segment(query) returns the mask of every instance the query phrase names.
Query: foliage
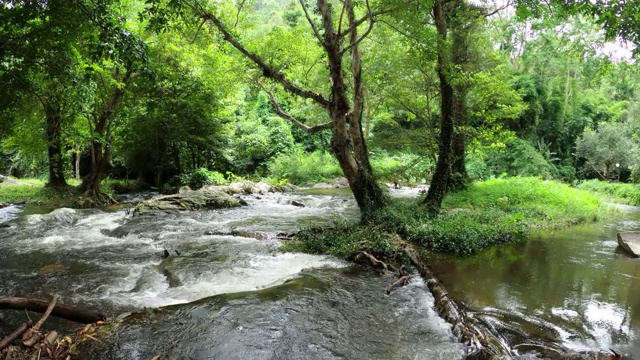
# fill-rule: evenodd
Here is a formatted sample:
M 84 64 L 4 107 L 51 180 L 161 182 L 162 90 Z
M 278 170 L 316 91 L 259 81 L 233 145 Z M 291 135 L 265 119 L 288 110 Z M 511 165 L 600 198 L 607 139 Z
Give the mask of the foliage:
M 431 159 L 408 153 L 395 153 L 391 154 L 384 152 L 374 154 L 371 160 L 373 168 L 378 180 L 392 182 L 415 183 L 421 183 L 430 177 L 433 170 L 433 166 Z
M 194 190 L 199 189 L 206 185 L 226 185 L 233 181 L 237 181 L 241 179 L 228 171 L 226 176 L 216 171 L 211 171 L 205 168 L 199 168 L 190 173 L 185 173 L 174 176 L 171 180 L 164 184 L 162 188 L 162 193 L 175 193 L 183 186 L 187 186 Z
M 534 228 L 559 228 L 583 222 L 592 221 L 611 215 L 613 211 L 591 194 L 554 181 L 547 181 L 536 178 L 505 178 L 473 183 L 468 189 L 449 195 L 445 200 L 442 213 L 433 217 L 421 206 L 412 202 L 398 200 L 391 205 L 376 212 L 363 224 L 340 225 L 327 231 L 313 230 L 302 233 L 294 244 L 288 246 L 284 249 L 317 253 L 328 253 L 345 258 L 360 249 L 384 248 L 389 251 L 377 251 L 380 256 L 388 255 L 396 256 L 398 240 L 394 240 L 394 234 L 433 251 L 452 253 L 458 255 L 468 255 L 495 245 L 515 242 L 523 238 Z
M 327 152 L 319 150 L 312 153 L 307 153 L 297 146 L 290 149 L 288 152 L 277 155 L 269 165 L 269 172 L 274 179 L 279 180 L 287 179 L 290 183 L 300 185 L 308 185 L 316 183 L 330 181 L 342 175 L 342 173 L 334 157 Z
M 607 182 L 593 179 L 582 182 L 576 186 L 579 189 L 591 192 L 597 195 L 602 196 L 608 201 L 623 203 L 635 206 L 640 206 L 640 187 L 636 184 L 630 184 L 611 182 Z
M 297 234 L 295 240 L 287 242 L 281 247 L 281 251 L 296 252 L 303 252 L 313 254 L 327 254 L 346 259 L 350 258 L 358 252 L 365 251 L 377 258 L 398 263 L 405 263 L 406 259 L 401 248 L 401 242 L 397 235 L 386 233 L 383 226 L 361 226 L 349 223 L 340 223 L 332 227 L 304 229 Z
M 606 179 L 615 171 L 629 167 L 637 156 L 637 146 L 630 138 L 627 134 L 627 128 L 621 123 L 601 123 L 596 131 L 587 128 L 576 144 L 576 156 L 585 159 L 583 170 L 592 170 L 597 172 L 602 179 Z
M 491 173 L 495 176 L 500 176 L 504 174 L 508 176 L 521 176 L 525 177 L 529 176 L 540 177 L 544 179 L 549 179 L 553 178 L 554 168 L 552 164 L 539 153 L 535 147 L 528 142 L 522 139 L 516 138 L 506 144 L 506 148 L 492 150 L 487 154 L 485 160 L 487 167 L 491 169 Z

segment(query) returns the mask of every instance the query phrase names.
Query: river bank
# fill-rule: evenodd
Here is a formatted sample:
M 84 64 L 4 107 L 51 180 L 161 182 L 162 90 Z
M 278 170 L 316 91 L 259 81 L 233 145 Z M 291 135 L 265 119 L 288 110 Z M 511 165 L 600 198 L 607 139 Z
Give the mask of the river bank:
M 63 300 L 107 310 L 112 317 L 126 318 L 127 313 L 140 311 L 145 307 L 162 309 L 126 321 L 107 349 L 96 350 L 95 356 L 121 359 L 150 358 L 161 353 L 203 359 L 212 354 L 221 354 L 233 359 L 234 353 L 261 358 L 275 358 L 292 350 L 288 347 L 280 352 L 276 349 L 278 343 L 317 344 L 317 350 L 299 348 L 306 358 L 328 359 L 338 355 L 361 359 L 360 355 L 375 358 L 376 353 L 399 354 L 391 359 L 428 354 L 425 359 L 462 358 L 462 350 L 453 337 L 449 326 L 433 313 L 419 313 L 416 302 L 426 301 L 427 308 L 433 309 L 433 299 L 422 282 L 413 275 L 407 285 L 386 296 L 385 289 L 396 278 L 390 273 L 380 274 L 327 256 L 281 253 L 279 247 L 292 242 L 277 239 L 277 233 L 326 227 L 340 220 L 354 223 L 359 217 L 352 198 L 342 190 L 316 189 L 292 193 L 268 193 L 264 195 L 239 195 L 248 205 L 230 209 L 145 214 L 135 217 L 123 210 L 107 212 L 97 209 L 78 210 L 72 221 L 40 215 L 17 214 L 4 223 L 9 233 L 0 234 L 3 267 L 1 277 L 10 281 L 0 286 L 3 293 L 19 293 L 46 298 L 51 293 L 61 294 Z M 310 303 L 323 310 L 327 306 L 339 309 L 327 319 L 326 328 L 310 327 L 321 315 L 305 308 Z M 356 339 L 337 343 L 333 324 L 350 333 L 362 328 L 370 329 Z M 392 190 L 392 195 L 414 200 L 419 197 L 418 190 Z M 438 341 L 424 345 L 437 351 L 416 348 L 415 343 L 426 344 L 420 333 L 425 331 Z M 260 240 L 233 235 L 241 232 L 265 234 Z M 251 343 L 273 339 L 268 345 L 252 349 Z M 408 306 L 395 302 L 406 297 L 416 296 Z M 401 338 L 388 340 L 387 327 Z M 298 330 L 295 334 L 286 331 L 292 321 Z M 372 303 L 387 304 L 371 313 Z M 177 328 L 187 332 L 189 338 L 178 337 Z M 163 346 L 155 341 L 157 334 L 164 334 Z M 418 319 L 425 322 L 417 328 L 409 326 Z M 5 317 L 0 320 L 0 324 L 17 323 Z M 370 332 L 385 328 L 378 338 Z M 203 323 L 202 327 L 194 327 L 194 318 Z M 246 305 L 255 310 L 244 316 Z M 263 312 L 273 313 L 274 317 L 256 315 Z M 285 312 L 277 311 L 282 307 L 292 309 Z M 300 331 L 310 335 L 296 337 Z M 51 326 L 65 327 L 54 321 Z M 163 250 L 169 250 L 169 257 L 163 255 Z M 242 341 L 243 336 L 253 340 L 249 342 Z M 280 318 L 288 320 L 277 325 Z M 343 319 L 346 313 L 355 315 Z

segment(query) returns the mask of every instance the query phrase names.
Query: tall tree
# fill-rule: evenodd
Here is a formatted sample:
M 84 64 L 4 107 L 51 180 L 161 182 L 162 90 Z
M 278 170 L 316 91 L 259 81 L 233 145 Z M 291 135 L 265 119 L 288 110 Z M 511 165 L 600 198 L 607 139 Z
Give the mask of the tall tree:
M 87 30 L 86 24 L 82 22 L 76 8 L 63 1 L 3 1 L 0 6 L 0 73 L 3 83 L 1 98 L 31 101 L 37 103 L 44 118 L 44 135 L 47 140 L 47 150 L 49 162 L 49 186 L 66 186 L 63 162 L 63 145 L 62 132 L 63 122 L 72 117 L 78 110 L 80 101 L 77 89 L 81 74 L 79 63 L 81 39 Z
M 146 67 L 146 47 L 140 38 L 125 28 L 126 14 L 118 13 L 113 7 L 103 3 L 99 4 L 89 1 L 85 3 L 80 2 L 77 4 L 83 11 L 84 16 L 99 30 L 93 40 L 93 55 L 89 64 L 85 67 L 87 73 L 86 78 L 93 84 L 92 102 L 86 118 L 90 124 L 91 142 L 91 169 L 80 186 L 80 190 L 87 196 L 93 198 L 100 203 L 111 202 L 110 198 L 101 192 L 100 187 L 102 181 L 107 175 L 112 166 L 112 151 L 113 129 L 118 118 L 118 110 L 126 94 L 130 89 L 135 78 L 143 72 Z
M 328 71 L 329 87 L 329 95 L 301 86 L 299 79 L 292 80 L 286 72 L 272 65 L 263 57 L 251 50 L 236 36 L 232 33 L 232 27 L 224 22 L 222 17 L 211 9 L 196 1 L 168 1 L 175 14 L 188 10 L 204 23 L 208 23 L 220 33 L 226 41 L 239 51 L 256 66 L 261 70 L 264 77 L 283 87 L 287 92 L 312 101 L 326 111 L 330 121 L 314 126 L 306 125 L 283 110 L 271 89 L 258 80 L 259 86 L 268 94 L 277 114 L 307 132 L 313 133 L 326 129 L 332 129 L 332 149 L 347 179 L 364 218 L 372 210 L 383 207 L 388 200 L 374 177 L 362 128 L 362 120 L 365 100 L 360 49 L 360 43 L 370 32 L 377 16 L 390 11 L 386 9 L 374 11 L 367 0 L 365 14 L 360 17 L 356 16 L 356 2 L 349 0 L 343 0 L 337 10 L 332 2 L 325 0 L 317 0 L 315 8 L 311 9 L 304 0 L 300 0 L 300 5 L 309 24 L 310 31 L 323 50 Z M 151 21 L 151 26 L 166 24 L 166 1 L 152 0 L 148 12 L 154 16 Z M 319 25 L 313 17 L 312 11 L 320 15 Z M 359 33 L 360 27 L 366 27 L 365 32 Z

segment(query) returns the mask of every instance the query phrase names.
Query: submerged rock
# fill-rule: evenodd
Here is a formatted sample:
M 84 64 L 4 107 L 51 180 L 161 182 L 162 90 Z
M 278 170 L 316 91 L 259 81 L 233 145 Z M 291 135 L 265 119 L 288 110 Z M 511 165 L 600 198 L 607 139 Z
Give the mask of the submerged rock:
M 631 231 L 627 232 L 621 232 L 617 234 L 618 243 L 621 248 L 631 254 L 637 257 L 640 257 L 640 232 L 636 231 Z
M 41 268 L 37 272 L 39 276 L 44 276 L 63 271 L 65 270 L 65 266 L 60 264 L 49 264 L 51 265 L 46 265 Z
M 49 221 L 53 220 L 54 221 L 70 224 L 74 224 L 78 220 L 78 216 L 76 210 L 69 208 L 61 208 L 54 210 L 49 213 L 42 216 L 43 220 Z
M 178 194 L 161 196 L 144 201 L 135 207 L 133 212 L 134 216 L 161 211 L 175 211 L 186 210 L 209 209 L 216 209 L 236 207 L 246 205 L 246 201 L 231 196 L 224 192 L 217 189 L 205 189 L 196 191 L 189 191 L 185 190 Z

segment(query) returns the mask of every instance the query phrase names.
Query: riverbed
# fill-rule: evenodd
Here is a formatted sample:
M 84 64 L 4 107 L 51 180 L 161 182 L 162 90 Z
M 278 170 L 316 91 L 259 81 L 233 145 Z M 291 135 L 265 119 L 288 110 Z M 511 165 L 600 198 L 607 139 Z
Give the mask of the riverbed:
M 356 220 L 359 213 L 348 191 L 318 189 L 305 192 L 244 197 L 249 206 L 233 209 L 148 215 L 134 218 L 124 207 L 108 210 L 78 210 L 53 216 L 36 207 L 9 207 L 0 212 L 0 294 L 48 298 L 57 293 L 62 301 L 105 311 L 109 316 L 125 319 L 112 341 L 90 356 L 94 359 L 149 359 L 158 354 L 173 359 L 462 359 L 462 349 L 452 336 L 450 327 L 434 313 L 432 296 L 418 277 L 388 297 L 384 289 L 394 278 L 326 256 L 280 253 L 278 233 L 294 232 L 305 227 L 328 225 L 337 220 Z M 640 217 L 635 208 L 625 208 L 623 216 L 605 222 L 579 225 L 562 230 L 536 232 L 525 241 L 511 246 L 495 248 L 464 259 L 433 255 L 429 262 L 455 299 L 463 302 L 479 325 L 495 334 L 528 359 L 540 344 L 579 350 L 613 349 L 640 355 L 640 260 L 619 252 L 614 235 L 622 230 L 640 230 Z M 0 332 L 7 333 L 26 317 L 22 312 L 4 311 L 0 313 Z M 210 235 L 235 232 L 261 233 L 262 240 L 226 235 Z M 409 198 L 418 196 L 417 191 L 403 189 L 393 192 L 394 196 Z M 70 330 L 74 324 L 52 319 L 47 325 Z
M 277 233 L 296 231 L 305 227 L 327 225 L 338 220 L 355 220 L 359 216 L 354 201 L 346 192 L 316 191 L 306 193 L 247 196 L 248 206 L 234 209 L 186 212 L 133 217 L 125 209 L 57 211 L 57 216 L 40 214 L 42 208 L 7 209 L 0 216 L 0 294 L 47 298 L 57 293 L 61 301 L 101 310 L 113 317 L 126 318 L 131 312 L 143 312 L 134 319 L 128 319 L 121 325 L 113 342 L 91 355 L 92 359 L 150 359 L 157 354 L 172 359 L 461 359 L 463 349 L 454 341 L 450 327 L 433 312 L 433 299 L 422 281 L 417 277 L 407 286 L 387 296 L 384 289 L 394 280 L 392 274 L 380 275 L 368 269 L 325 256 L 281 253 Z M 5 333 L 25 319 L 23 312 L 1 311 L 0 330 Z M 262 240 L 224 235 L 209 235 L 236 231 L 264 234 Z M 71 329 L 71 324 L 51 319 L 47 325 Z M 396 196 L 412 196 L 404 191 Z

